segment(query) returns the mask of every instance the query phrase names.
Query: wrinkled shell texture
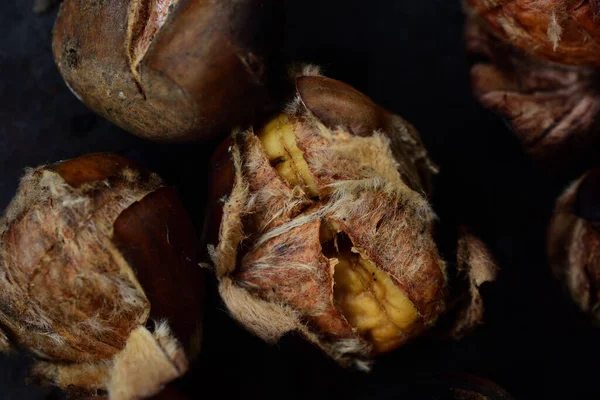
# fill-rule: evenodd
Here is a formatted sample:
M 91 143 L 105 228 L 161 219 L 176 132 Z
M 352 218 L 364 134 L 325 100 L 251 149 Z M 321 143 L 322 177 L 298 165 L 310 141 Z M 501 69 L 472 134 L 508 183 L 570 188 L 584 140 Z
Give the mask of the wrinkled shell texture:
M 333 274 L 336 260 L 325 257 L 320 241 L 320 229 L 323 224 L 332 225 L 349 237 L 356 251 L 388 274 L 413 303 L 421 319 L 419 326 L 407 334 L 403 341 L 407 341 L 435 322 L 445 307 L 445 265 L 430 234 L 435 216 L 428 203 L 422 177 L 428 178 L 434 170 L 414 128 L 400 118 L 381 109 L 365 96 L 345 84 L 319 76 L 302 76 L 297 79 L 298 96 L 286 113 L 301 123 L 295 125 L 296 143 L 303 153 L 318 190 L 318 198 L 310 198 L 281 179 L 269 162 L 253 129 L 234 134 L 230 151 L 234 163 L 235 183 L 230 195 L 225 200 L 218 244 L 212 254 L 221 283 L 221 294 L 233 316 L 259 336 L 268 341 L 275 341 L 286 332 L 297 330 L 322 348 L 340 363 L 365 368 L 372 351 L 369 342 L 358 336 L 333 302 Z M 358 105 L 356 114 L 347 112 Z
M 17 194 L 6 210 L 0 228 L 0 331 L 4 330 L 8 342 L 4 349 L 19 347 L 27 349 L 43 360 L 33 370 L 33 374 L 64 388 L 74 386 L 90 389 L 108 389 L 114 399 L 135 398 L 157 392 L 164 383 L 182 374 L 187 368 L 187 359 L 180 341 L 187 347 L 193 339 L 177 318 L 158 322 L 153 334 L 144 327 L 146 320 L 173 317 L 182 302 L 195 311 L 195 302 L 172 296 L 173 308 L 166 307 L 159 301 L 161 293 L 144 269 L 155 267 L 134 262 L 144 259 L 131 254 L 129 238 L 147 239 L 155 233 L 150 227 L 143 235 L 130 235 L 128 229 L 138 229 L 135 220 L 141 209 L 171 199 L 170 191 L 156 174 L 143 171 L 126 159 L 116 155 L 98 154 L 28 170 L 22 180 Z M 164 277 L 176 275 L 184 268 L 176 265 L 164 265 L 153 271 L 159 284 L 169 288 L 170 281 Z M 191 330 L 197 331 L 199 315 L 190 317 Z M 152 213 L 170 214 L 168 209 L 151 209 Z M 177 340 L 172 333 L 169 325 L 176 328 Z M 166 223 L 159 231 L 169 230 L 170 224 Z
M 64 0 L 54 29 L 53 50 L 56 63 L 66 83 L 74 94 L 90 108 L 131 133 L 157 141 L 179 141 L 212 136 L 219 130 L 228 128 L 251 110 L 252 102 L 262 91 L 265 75 L 262 51 L 258 43 L 260 36 L 255 31 L 262 29 L 260 12 L 269 12 L 269 6 L 259 7 L 256 0 L 232 1 L 152 0 L 96 1 Z
M 596 319 L 600 319 L 600 235 L 593 223 L 578 216 L 574 213 L 577 192 L 585 176 L 573 183 L 557 201 L 555 211 L 550 224 L 548 234 L 548 256 L 554 274 L 566 287 L 570 295 L 582 310 L 593 315 Z
M 600 66 L 600 25 L 597 20 L 600 13 L 600 2 L 596 0 L 467 0 L 466 5 L 468 13 L 482 20 L 490 33 L 534 57 L 567 65 L 581 65 Z
M 134 275 L 111 241 L 113 223 L 122 211 L 162 185 L 160 179 L 154 175 L 146 183 L 129 182 L 124 176 L 112 183 L 102 181 L 76 188 L 71 187 L 54 169 L 43 166 L 29 171 L 22 180 L 20 191 L 8 208 L 1 228 L 3 274 L 1 284 L 2 323 L 19 338 L 20 343 L 46 357 L 76 362 L 95 361 L 99 358 L 110 358 L 123 347 L 133 326 L 145 323 L 149 313 L 149 304 Z
M 503 117 L 521 141 L 525 151 L 537 161 L 553 168 L 572 162 L 576 159 L 583 159 L 586 154 L 597 148 L 600 137 L 598 114 L 600 110 L 600 99 L 597 71 L 591 67 L 563 65 L 544 61 L 538 58 L 531 57 L 494 37 L 478 18 L 471 17 L 467 24 L 466 38 L 469 51 L 486 57 L 491 63 L 478 63 L 471 68 L 471 82 L 475 95 L 482 105 Z

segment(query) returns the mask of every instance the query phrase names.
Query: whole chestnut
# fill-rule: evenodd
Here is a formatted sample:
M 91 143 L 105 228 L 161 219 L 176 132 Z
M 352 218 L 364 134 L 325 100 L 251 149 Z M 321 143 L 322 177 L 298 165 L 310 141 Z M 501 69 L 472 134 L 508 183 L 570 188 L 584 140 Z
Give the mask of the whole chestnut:
M 144 170 L 128 159 L 112 154 L 90 154 L 81 157 L 28 170 L 15 197 L 7 208 L 0 225 L 0 329 L 3 333 L 3 350 L 22 348 L 32 353 L 38 360 L 32 371 L 35 376 L 65 389 L 94 393 L 107 391 L 112 399 L 145 398 L 158 393 L 165 384 L 185 373 L 189 362 L 200 349 L 203 278 L 196 261 L 196 236 L 188 215 L 175 190 L 165 185 L 157 175 Z
M 274 25 L 274 0 L 224 0 L 220 1 L 164 0 L 91 1 L 65 0 L 61 6 L 53 33 L 53 52 L 58 69 L 72 92 L 91 109 L 122 128 L 141 137 L 159 141 L 184 141 L 199 138 L 210 138 L 221 131 L 225 131 L 249 117 L 263 102 L 267 74 L 266 69 L 269 43 L 275 35 L 269 34 Z
M 574 182 L 566 190 L 557 200 L 555 211 L 549 226 L 548 237 L 548 255 L 551 267 L 555 275 L 564 285 L 572 298 L 583 311 L 593 316 L 596 320 L 600 319 L 600 189 L 600 166 L 596 166 Z
M 433 238 L 434 213 L 427 200 L 436 167 L 429 158 L 416 130 L 406 121 L 381 107 L 349 85 L 320 75 L 317 69 L 308 66 L 295 79 L 295 98 L 285 110 L 256 128 L 234 133 L 215 155 L 211 198 L 216 199 L 207 230 L 219 230 L 217 244 L 209 249 L 220 283 L 220 293 L 231 314 L 244 326 L 265 340 L 273 342 L 287 332 L 296 331 L 320 347 L 341 364 L 368 370 L 373 355 L 389 351 L 417 337 L 433 325 L 447 308 L 449 273 Z M 495 268 L 484 245 L 472 236 L 465 235 L 458 250 L 460 267 L 472 285 L 472 299 L 454 326 L 462 334 L 480 322 L 482 305 L 478 289 L 483 282 L 494 279 Z
M 521 141 L 526 152 L 539 164 L 553 173 L 565 173 L 587 167 L 600 152 L 600 95 L 597 72 L 600 65 L 600 26 L 597 22 L 599 7 L 598 1 L 572 1 L 556 0 L 546 1 L 520 0 L 514 1 L 496 0 L 492 1 L 468 0 L 465 4 L 468 16 L 467 29 L 467 46 L 471 52 L 485 57 L 490 61 L 476 63 L 471 70 L 471 82 L 476 98 L 487 108 L 502 116 Z

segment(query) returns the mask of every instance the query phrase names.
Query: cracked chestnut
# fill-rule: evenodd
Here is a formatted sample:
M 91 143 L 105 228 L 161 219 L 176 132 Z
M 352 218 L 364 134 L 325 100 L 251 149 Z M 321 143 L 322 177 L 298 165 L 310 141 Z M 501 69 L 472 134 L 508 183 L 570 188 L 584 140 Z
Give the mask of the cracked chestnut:
M 2 350 L 24 349 L 32 353 L 37 360 L 32 373 L 40 379 L 65 389 L 94 394 L 107 391 L 112 399 L 138 399 L 157 394 L 165 384 L 185 373 L 189 362 L 200 348 L 203 278 L 197 262 L 197 239 L 189 217 L 175 190 L 165 185 L 157 175 L 144 170 L 128 159 L 112 154 L 90 154 L 78 158 L 27 170 L 15 197 L 7 208 L 0 225 L 0 342 Z
M 433 238 L 434 213 L 428 201 L 432 175 L 437 172 L 416 131 L 408 122 L 386 110 L 349 85 L 320 75 L 316 69 L 308 67 L 295 79 L 295 99 L 280 114 L 243 132 L 235 132 L 216 154 L 213 163 L 215 167 L 211 196 L 215 202 L 208 231 L 219 229 L 218 240 L 210 251 L 220 283 L 220 293 L 232 316 L 252 332 L 271 343 L 289 331 L 299 332 L 342 364 L 368 369 L 373 355 L 387 352 L 410 341 L 429 329 L 448 308 L 448 269 Z M 463 235 L 457 250 L 462 277 L 471 287 L 471 298 L 453 327 L 457 336 L 481 322 L 482 307 L 479 285 L 494 278 L 495 269 L 485 246 L 473 236 Z
M 256 107 L 261 104 L 265 93 L 267 55 L 270 41 L 274 36 L 268 30 L 277 24 L 272 21 L 275 7 L 270 0 L 215 1 L 209 0 L 163 0 L 91 1 L 65 0 L 61 6 L 53 34 L 53 52 L 58 69 L 71 91 L 91 109 L 122 128 L 141 137 L 159 141 L 182 141 L 201 138 L 207 139 L 234 126 L 252 115 Z

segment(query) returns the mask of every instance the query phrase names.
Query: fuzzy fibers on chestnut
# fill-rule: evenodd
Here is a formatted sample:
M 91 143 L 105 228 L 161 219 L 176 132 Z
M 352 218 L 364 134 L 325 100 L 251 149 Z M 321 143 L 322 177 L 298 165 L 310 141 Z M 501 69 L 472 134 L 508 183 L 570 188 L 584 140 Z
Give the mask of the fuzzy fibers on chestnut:
M 263 99 L 269 41 L 269 32 L 276 24 L 270 23 L 276 6 L 271 0 L 214 1 L 210 0 L 161 0 L 93 1 L 65 0 L 61 6 L 53 33 L 53 53 L 60 72 L 71 91 L 89 107 L 107 119 L 128 131 L 142 137 L 159 141 L 180 141 L 211 137 L 230 128 L 250 116 Z
M 465 0 L 465 6 L 468 13 L 481 21 L 491 34 L 535 58 L 570 65 L 600 66 L 600 26 L 597 19 L 600 14 L 600 1 L 593 0 Z
M 91 154 L 74 159 L 27 170 L 15 197 L 6 210 L 0 226 L 0 327 L 3 351 L 21 348 L 31 352 L 39 360 L 32 370 L 35 376 L 65 389 L 75 388 L 92 393 L 107 391 L 112 399 L 131 399 L 144 398 L 158 393 L 163 385 L 185 373 L 190 360 L 200 349 L 203 278 L 196 261 L 196 236 L 188 215 L 174 189 L 165 185 L 157 175 L 143 170 L 130 160 L 114 154 Z
M 600 147 L 600 95 L 597 70 L 600 65 L 600 25 L 597 20 L 600 7 L 598 1 L 537 1 L 527 0 L 509 1 L 497 0 L 491 1 L 469 0 L 465 4 L 467 15 L 467 45 L 470 52 L 481 55 L 490 61 L 474 64 L 471 71 L 471 81 L 475 95 L 482 105 L 502 116 L 521 141 L 525 150 L 541 165 L 551 170 L 576 169 L 598 154 Z
M 600 230 L 600 167 L 596 166 L 570 185 L 557 201 L 555 211 L 549 226 L 548 237 L 548 257 L 555 276 L 564 284 L 572 298 L 582 310 L 593 316 L 596 320 L 600 319 Z
M 315 67 L 306 67 L 296 78 L 296 97 L 286 110 L 257 128 L 235 133 L 216 155 L 212 198 L 222 200 L 213 213 L 220 222 L 219 228 L 218 243 L 209 249 L 219 278 L 222 298 L 233 316 L 246 327 L 265 340 L 273 342 L 288 331 L 298 331 L 342 364 L 368 369 L 373 355 L 391 350 L 415 338 L 435 323 L 447 306 L 447 272 L 432 236 L 435 215 L 427 200 L 432 176 L 436 171 L 414 128 L 401 118 L 392 114 L 349 85 L 321 76 Z M 461 251 L 466 276 L 476 269 L 482 271 L 483 282 L 494 278 L 494 267 L 484 246 L 473 238 L 467 236 Z M 463 320 L 456 323 L 456 329 L 464 331 L 480 322 L 480 312 L 462 313 Z M 478 301 L 469 303 L 467 308 L 483 306 Z M 475 284 L 475 297 L 482 281 Z

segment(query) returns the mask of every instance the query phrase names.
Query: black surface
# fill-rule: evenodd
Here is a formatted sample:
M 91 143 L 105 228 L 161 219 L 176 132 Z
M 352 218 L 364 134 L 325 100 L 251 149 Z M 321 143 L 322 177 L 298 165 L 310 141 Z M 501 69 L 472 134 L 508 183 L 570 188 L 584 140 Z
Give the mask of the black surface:
M 381 358 L 370 375 L 341 369 L 316 350 L 293 338 L 285 338 L 279 346 L 268 346 L 246 332 L 229 319 L 212 288 L 205 326 L 204 352 L 185 385 L 193 389 L 197 398 L 368 398 L 387 399 L 414 398 L 406 394 L 406 384 L 448 372 L 470 372 L 501 384 L 518 399 L 591 399 L 600 397 L 597 369 L 600 353 L 597 343 L 598 331 L 571 305 L 551 276 L 544 254 L 545 229 L 555 197 L 568 181 L 544 176 L 522 153 L 516 140 L 499 120 L 481 109 L 473 100 L 468 88 L 467 62 L 462 43 L 463 18 L 458 0 L 389 1 L 321 0 L 288 1 L 287 38 L 282 52 L 287 60 L 321 63 L 327 75 L 346 81 L 413 123 L 419 130 L 442 171 L 435 201 L 442 224 L 462 220 L 470 222 L 490 245 L 502 268 L 500 282 L 488 292 L 487 323 L 471 337 L 459 343 L 419 342 Z M 64 86 L 52 61 L 50 43 L 54 14 L 39 17 L 31 13 L 28 0 L 10 0 L 0 3 L 0 157 L 2 165 L 0 184 L 0 205 L 4 208 L 11 198 L 25 167 L 97 151 L 114 151 L 137 159 L 178 187 L 198 223 L 201 218 L 206 179 L 204 173 L 211 144 L 167 146 L 145 142 L 122 131 L 88 111 Z M 43 399 L 51 391 L 24 385 L 26 358 L 0 357 L 0 398 Z

